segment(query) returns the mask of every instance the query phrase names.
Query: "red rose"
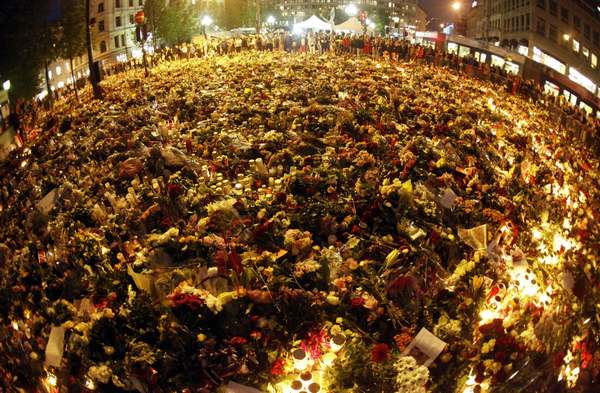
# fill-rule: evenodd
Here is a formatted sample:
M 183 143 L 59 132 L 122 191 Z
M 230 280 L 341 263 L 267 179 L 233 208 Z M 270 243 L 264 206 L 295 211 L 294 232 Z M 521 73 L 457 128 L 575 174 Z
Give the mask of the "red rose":
M 271 374 L 274 375 L 279 376 L 284 374 L 285 360 L 286 359 L 280 358 L 273 363 L 271 370 Z
M 387 344 L 383 343 L 375 345 L 372 349 L 371 354 L 371 358 L 373 362 L 377 363 L 381 363 L 389 359 L 390 353 L 390 349 Z
M 364 305 L 365 301 L 362 297 L 356 297 L 351 299 L 351 305 L 356 308 L 360 307 Z
M 243 337 L 236 336 L 231 339 L 230 342 L 233 345 L 242 345 L 246 343 L 247 341 L 247 339 Z

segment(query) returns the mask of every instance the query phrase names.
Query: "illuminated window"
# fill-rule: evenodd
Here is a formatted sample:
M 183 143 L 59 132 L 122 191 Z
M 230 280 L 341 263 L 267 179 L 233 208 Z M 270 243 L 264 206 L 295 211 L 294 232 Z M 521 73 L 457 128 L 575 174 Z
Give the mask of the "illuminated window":
M 592 93 L 596 93 L 596 84 L 588 78 L 586 77 L 574 68 L 570 67 L 569 70 L 569 79 L 583 87 Z
M 558 86 L 553 83 L 546 81 L 544 87 L 544 92 L 548 94 L 550 94 L 554 96 L 558 96 L 560 94 L 560 90 Z
M 48 79 L 51 80 L 52 78 L 52 71 L 50 70 L 48 70 Z
M 573 51 L 579 53 L 580 47 L 580 45 L 578 41 L 574 39 L 572 41 L 572 47 Z
M 582 52 L 583 56 L 587 59 L 589 59 L 589 57 L 590 53 L 588 48 L 584 47 L 582 47 Z
M 591 59 L 590 64 L 591 64 L 591 68 L 596 69 L 598 65 L 598 61 L 597 54 L 596 56 L 593 52 L 591 55 Z
M 593 112 L 593 108 L 583 102 L 582 100 L 579 105 L 580 108 L 586 112 L 588 116 L 592 114 Z
M 524 56 L 528 56 L 528 47 L 526 46 L 520 45 L 518 48 L 518 53 Z
M 458 53 L 458 44 L 450 42 L 449 42 L 447 46 L 448 53 L 450 53 L 454 54 Z
M 57 66 L 56 69 L 56 74 L 57 76 L 61 75 L 62 71 L 62 68 L 59 66 Z
M 504 68 L 505 62 L 505 60 L 499 56 L 493 55 L 491 57 L 491 65 L 494 66 L 501 68 Z

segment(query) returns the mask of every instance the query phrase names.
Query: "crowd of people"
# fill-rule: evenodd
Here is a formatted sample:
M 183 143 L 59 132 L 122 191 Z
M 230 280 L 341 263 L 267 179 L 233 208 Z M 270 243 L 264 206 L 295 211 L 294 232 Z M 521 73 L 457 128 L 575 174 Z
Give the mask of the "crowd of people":
M 425 63 L 453 69 L 460 73 L 481 79 L 500 85 L 512 94 L 520 94 L 548 107 L 554 113 L 558 114 L 557 121 L 566 128 L 572 129 L 576 134 L 585 136 L 594 149 L 600 150 L 600 119 L 569 103 L 564 96 L 545 93 L 541 86 L 532 80 L 526 80 L 499 67 L 478 61 L 472 54 L 462 56 L 433 46 L 410 43 L 410 41 L 390 36 L 386 37 L 345 33 L 333 34 L 324 32 L 303 34 L 292 34 L 286 32 L 255 35 L 240 35 L 233 37 L 224 37 L 202 36 L 193 43 L 185 43 L 171 47 L 160 47 L 146 55 L 147 65 L 151 68 L 168 61 L 219 55 L 228 55 L 245 51 L 283 51 L 296 54 L 319 54 L 332 53 L 343 56 L 368 56 L 395 62 L 410 62 Z M 16 112 L 21 120 L 15 122 L 20 125 L 16 130 L 19 135 L 23 135 L 23 129 L 27 130 L 32 128 L 37 118 L 37 112 L 41 107 L 41 101 L 35 100 L 31 102 L 21 102 Z M 105 76 L 144 67 L 142 58 L 132 58 L 125 62 L 113 63 L 102 70 Z M 47 108 L 49 99 L 57 99 L 73 90 L 72 85 L 54 91 L 52 97 L 47 97 L 42 107 Z M 6 123 L 4 128 L 15 124 L 14 119 L 12 124 Z

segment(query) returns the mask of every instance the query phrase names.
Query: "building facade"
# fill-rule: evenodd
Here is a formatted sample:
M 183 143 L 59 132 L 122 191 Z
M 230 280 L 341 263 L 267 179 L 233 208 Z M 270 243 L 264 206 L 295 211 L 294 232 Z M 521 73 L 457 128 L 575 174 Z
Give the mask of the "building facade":
M 334 8 L 339 20 L 339 15 L 344 15 L 345 9 L 349 4 L 354 4 L 359 11 L 367 10 L 370 18 L 373 13 L 386 16 L 389 23 L 389 27 L 399 29 L 408 29 L 416 30 L 418 26 L 423 26 L 427 23 L 425 12 L 419 7 L 418 0 L 303 0 L 268 0 L 266 5 L 268 9 L 276 10 L 282 20 L 287 24 L 292 24 L 306 19 L 314 14 L 328 20 L 330 15 L 331 9 Z
M 101 66 L 107 66 L 113 63 L 126 61 L 132 57 L 137 57 L 141 55 L 141 50 L 135 41 L 135 14 L 144 8 L 144 0 L 90 0 L 91 37 L 94 60 L 100 62 Z M 73 59 L 73 72 L 71 72 L 71 62 L 67 59 L 59 59 L 48 66 L 48 76 L 50 87 L 52 91 L 72 86 L 76 81 L 89 76 L 89 70 L 86 52 L 83 55 Z M 46 89 L 45 79 L 42 88 Z
M 600 69 L 599 65 L 600 51 L 600 4 L 594 0 L 481 0 L 473 2 L 467 16 L 467 37 L 494 43 L 499 46 L 513 50 L 539 63 L 543 64 L 556 81 L 564 80 L 567 85 L 572 82 L 582 87 L 595 97 L 586 97 L 588 101 L 600 98 Z M 556 94 L 565 94 L 569 100 L 575 103 L 583 101 L 583 97 L 572 98 L 568 89 L 562 88 L 556 83 L 549 81 L 545 88 Z

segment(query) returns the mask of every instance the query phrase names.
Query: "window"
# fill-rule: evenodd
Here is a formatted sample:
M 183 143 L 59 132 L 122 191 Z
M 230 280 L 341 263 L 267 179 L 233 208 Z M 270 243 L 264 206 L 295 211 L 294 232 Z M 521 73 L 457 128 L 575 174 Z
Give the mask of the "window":
M 104 12 L 104 3 L 99 3 L 98 6 L 98 13 L 100 13 Z
M 586 59 L 590 59 L 589 58 L 590 53 L 588 48 L 584 47 L 582 47 L 582 54 Z
M 120 0 L 115 0 L 115 8 L 120 8 L 121 4 Z
M 129 7 L 133 7 L 134 5 L 134 0 L 129 0 Z
M 139 6 L 143 6 L 143 0 L 139 0 L 138 3 Z
M 591 40 L 591 30 L 589 25 L 587 24 L 585 24 L 584 27 L 584 37 L 589 40 Z
M 530 28 L 530 14 L 528 14 L 530 13 L 526 14 L 526 30 L 529 30 Z
M 114 46 L 115 48 L 119 48 L 119 36 L 115 36 L 114 39 Z
M 129 16 L 129 22 L 130 24 L 134 24 L 134 16 L 135 15 L 131 14 Z
M 546 9 L 545 0 L 537 0 L 537 2 L 536 2 L 538 7 L 544 9 Z
M 536 32 L 541 35 L 544 36 L 545 36 L 545 20 L 541 18 L 538 17 L 537 19 Z
M 101 41 L 100 44 L 100 52 L 103 53 L 107 51 L 106 41 L 105 43 L 105 41 Z
M 105 31 L 105 27 L 104 20 L 102 20 L 98 22 L 98 28 L 99 32 L 101 32 Z
M 561 7 L 561 17 L 562 21 L 568 23 L 569 21 L 569 11 L 567 8 L 563 7 Z
M 557 42 L 558 38 L 558 31 L 557 27 L 551 24 L 549 26 L 549 37 L 551 41 Z
M 594 31 L 593 34 L 593 41 L 596 46 L 600 47 L 600 33 L 598 31 Z
M 580 45 L 578 41 L 574 39 L 572 41 L 572 48 L 574 52 L 579 53 L 580 47 Z
M 125 47 L 125 36 L 123 33 L 121 36 L 121 46 L 124 47 Z
M 116 27 L 121 27 L 122 23 L 121 22 L 121 17 L 119 16 L 116 17 L 116 23 L 115 21 Z
M 557 16 L 558 12 L 558 4 L 556 0 L 549 0 L 549 11 L 551 15 Z
M 591 55 L 591 59 L 590 64 L 592 69 L 596 69 L 598 65 L 598 61 L 597 54 L 596 56 L 593 52 Z
M 50 70 L 48 70 L 48 79 L 51 80 L 52 78 L 52 71 Z
M 579 17 L 574 15 L 573 18 L 573 22 L 574 28 L 578 31 L 580 31 L 581 27 L 581 21 Z

